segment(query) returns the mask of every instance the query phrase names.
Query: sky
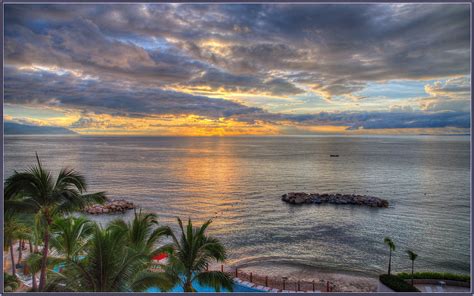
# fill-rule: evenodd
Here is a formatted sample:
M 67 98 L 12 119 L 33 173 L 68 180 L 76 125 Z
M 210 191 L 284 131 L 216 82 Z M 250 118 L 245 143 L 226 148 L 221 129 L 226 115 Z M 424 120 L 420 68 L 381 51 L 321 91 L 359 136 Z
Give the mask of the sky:
M 465 4 L 82 4 L 5 4 L 4 59 L 4 120 L 22 124 L 65 127 L 84 135 L 152 135 L 205 136 L 342 134 L 447 134 L 470 133 L 470 6 Z

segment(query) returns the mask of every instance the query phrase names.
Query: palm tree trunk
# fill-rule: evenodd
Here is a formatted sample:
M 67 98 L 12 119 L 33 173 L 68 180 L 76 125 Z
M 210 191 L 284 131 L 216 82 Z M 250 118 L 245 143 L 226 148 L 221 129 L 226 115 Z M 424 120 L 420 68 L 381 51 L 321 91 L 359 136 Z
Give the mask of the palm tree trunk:
M 12 240 L 10 239 L 9 243 L 10 245 L 11 260 L 12 268 L 12 275 L 16 275 L 15 261 L 14 254 L 14 245 Z
M 46 283 L 45 284 L 46 278 L 46 268 L 48 255 L 49 241 L 50 234 L 49 233 L 49 226 L 51 222 L 50 221 L 49 217 L 47 217 L 47 225 L 45 230 L 44 239 L 43 251 L 42 258 L 40 275 L 39 288 L 40 291 L 43 291 L 44 288 Z
M 412 269 L 411 280 L 411 284 L 413 287 L 414 279 L 414 260 L 412 260 Z
M 37 285 L 35 272 L 34 274 L 32 271 L 31 275 L 32 273 L 32 287 L 33 291 L 37 291 Z
M 31 255 L 33 252 L 32 242 L 30 238 L 28 241 L 30 253 Z
M 388 273 L 389 276 L 391 273 L 391 250 L 390 248 L 389 258 Z
M 194 291 L 191 280 L 191 276 L 187 276 L 186 279 L 185 284 L 184 282 L 184 286 L 183 288 L 184 292 L 194 292 Z
M 190 282 L 186 282 L 184 286 L 184 292 L 193 292 L 193 288 L 191 283 Z
M 19 247 L 18 262 L 17 260 L 18 264 L 21 264 L 22 256 L 22 240 L 19 240 Z

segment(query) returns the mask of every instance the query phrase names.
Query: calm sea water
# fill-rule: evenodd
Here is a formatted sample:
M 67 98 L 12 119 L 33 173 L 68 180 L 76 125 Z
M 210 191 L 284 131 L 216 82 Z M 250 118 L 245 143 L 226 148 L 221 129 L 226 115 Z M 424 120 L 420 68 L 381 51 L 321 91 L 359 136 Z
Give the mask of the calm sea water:
M 34 152 L 37 151 L 46 167 L 56 172 L 63 166 L 73 167 L 85 175 L 92 191 L 107 191 L 111 197 L 131 200 L 146 210 L 156 212 L 163 224 L 176 225 L 176 216 L 201 222 L 210 218 L 215 219 L 209 231 L 223 240 L 229 251 L 229 263 L 241 266 L 250 266 L 270 263 L 282 268 L 288 266 L 305 269 L 318 269 L 377 275 L 386 269 L 388 252 L 382 241 L 385 236 L 391 236 L 397 246 L 393 261 L 394 271 L 408 271 L 411 265 L 404 250 L 411 249 L 420 254 L 416 264 L 417 269 L 470 273 L 470 146 L 469 137 L 281 137 L 211 138 L 145 137 L 10 136 L 5 137 L 4 173 L 7 177 L 15 170 L 22 170 L 34 163 Z M 345 205 L 320 205 L 292 206 L 282 202 L 279 196 L 292 191 L 353 193 L 373 195 L 388 199 L 390 203 L 389 209 L 375 209 Z M 104 222 L 118 216 L 99 217 Z M 330 158 L 329 154 L 340 154 L 340 158 Z

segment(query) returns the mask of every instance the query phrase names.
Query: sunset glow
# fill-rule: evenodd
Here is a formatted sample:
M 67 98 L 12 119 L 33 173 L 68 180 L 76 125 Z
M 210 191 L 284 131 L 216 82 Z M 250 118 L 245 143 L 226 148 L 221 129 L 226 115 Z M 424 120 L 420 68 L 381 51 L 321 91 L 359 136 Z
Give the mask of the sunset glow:
M 469 6 L 462 4 L 449 5 L 421 4 L 342 5 L 224 4 L 201 5 L 183 4 L 97 5 L 22 5 L 6 4 L 5 9 L 5 121 L 31 125 L 63 127 L 85 135 L 157 135 L 208 136 L 322 134 L 416 134 L 470 133 L 470 103 Z

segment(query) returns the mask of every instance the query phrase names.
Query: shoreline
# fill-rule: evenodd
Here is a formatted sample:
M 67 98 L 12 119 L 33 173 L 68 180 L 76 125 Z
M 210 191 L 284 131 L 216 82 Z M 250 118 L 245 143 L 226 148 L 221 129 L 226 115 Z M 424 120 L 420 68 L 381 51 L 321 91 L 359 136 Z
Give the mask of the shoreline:
M 299 281 L 322 283 L 322 285 L 328 281 L 333 285 L 333 292 L 377 292 L 378 277 L 370 274 L 366 275 L 361 272 L 340 271 L 326 270 L 322 268 L 310 267 L 305 267 L 282 263 L 268 262 L 260 262 L 258 263 L 248 263 L 227 265 L 227 269 L 231 268 L 234 272 L 237 267 L 239 272 L 248 274 L 252 273 L 256 277 L 263 277 L 267 276 L 270 279 L 280 280 L 285 277 L 289 287 L 293 286 Z M 216 264 L 209 267 L 216 270 L 221 269 L 220 264 Z
M 333 271 L 330 272 L 315 268 L 307 268 L 301 269 L 289 267 L 283 268 L 279 268 L 276 272 L 271 270 L 274 269 L 273 264 L 267 264 L 263 263 L 263 264 L 248 266 L 243 266 L 238 269 L 245 272 L 252 272 L 258 274 L 266 275 L 274 277 L 287 277 L 289 281 L 324 281 L 324 282 L 329 281 L 334 285 L 333 292 L 377 292 L 378 277 L 356 275 L 349 272 Z

